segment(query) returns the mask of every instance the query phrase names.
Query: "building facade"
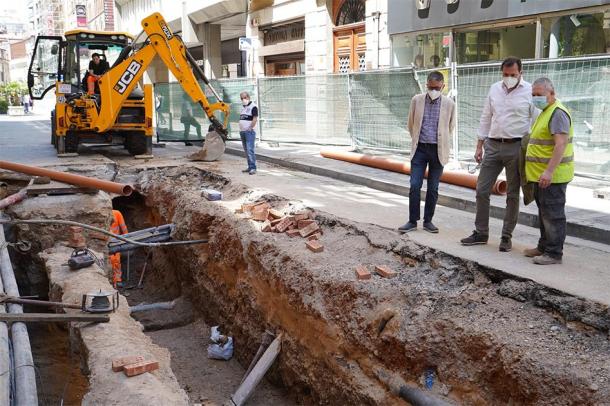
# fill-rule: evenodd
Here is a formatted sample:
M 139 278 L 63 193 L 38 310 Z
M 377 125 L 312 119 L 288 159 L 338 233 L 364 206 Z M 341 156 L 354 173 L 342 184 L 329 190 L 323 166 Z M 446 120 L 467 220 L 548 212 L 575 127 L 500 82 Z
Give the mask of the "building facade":
M 389 0 L 388 8 L 390 17 L 388 22 L 391 39 L 392 67 L 413 66 L 429 68 L 440 66 L 448 66 L 452 61 L 461 64 L 496 61 L 512 55 L 527 59 L 547 59 L 609 53 L 610 49 L 610 0 L 522 0 L 518 1 L 478 0 L 445 1 L 413 0 Z
M 139 32 L 140 20 L 151 13 L 158 11 L 162 13 L 174 31 L 181 34 L 191 53 L 199 60 L 207 74 L 212 78 L 274 76 L 312 74 L 338 72 L 342 73 L 386 68 L 390 66 L 390 43 L 387 31 L 387 0 L 233 0 L 201 1 L 187 0 L 180 2 L 165 0 L 115 0 L 117 25 L 121 31 Z M 151 69 L 153 76 L 170 80 L 172 76 L 162 72 L 164 68 L 156 66 Z

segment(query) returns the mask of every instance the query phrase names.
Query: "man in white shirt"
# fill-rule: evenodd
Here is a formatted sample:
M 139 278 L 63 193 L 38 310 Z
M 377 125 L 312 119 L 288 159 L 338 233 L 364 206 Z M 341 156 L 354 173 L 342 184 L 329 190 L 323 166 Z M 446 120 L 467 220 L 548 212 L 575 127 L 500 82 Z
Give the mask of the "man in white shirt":
M 532 103 L 531 84 L 523 80 L 521 59 L 510 57 L 504 60 L 501 66 L 503 80 L 492 85 L 485 102 L 480 122 L 476 151 L 474 157 L 477 163 L 482 163 L 477 182 L 475 229 L 471 236 L 460 240 L 463 245 L 487 244 L 489 234 L 489 222 L 490 196 L 492 188 L 502 170 L 505 170 L 508 187 L 504 220 L 499 250 L 506 253 L 512 249 L 512 234 L 517 222 L 519 211 L 519 202 L 520 180 L 519 163 L 522 138 L 528 135 L 531 126 L 538 113 Z

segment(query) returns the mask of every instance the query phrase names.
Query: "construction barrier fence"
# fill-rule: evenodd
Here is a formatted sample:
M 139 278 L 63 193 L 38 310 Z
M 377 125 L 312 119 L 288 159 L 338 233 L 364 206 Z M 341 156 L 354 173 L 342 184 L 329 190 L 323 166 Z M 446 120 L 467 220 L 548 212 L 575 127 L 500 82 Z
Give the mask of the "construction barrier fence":
M 411 97 L 425 90 L 426 78 L 430 70 L 415 71 L 410 68 L 342 74 L 310 75 L 284 77 L 247 78 L 212 80 L 211 84 L 225 101 L 232 106 L 229 121 L 230 138 L 239 139 L 238 121 L 241 108 L 240 92 L 247 91 L 259 108 L 258 135 L 263 141 L 328 145 L 346 145 L 358 150 L 374 149 L 400 153 L 410 153 L 410 137 L 406 128 L 408 111 Z M 603 177 L 610 176 L 610 122 L 607 118 L 610 107 L 610 56 L 587 57 L 523 61 L 524 80 L 531 82 L 544 75 L 553 81 L 557 96 L 570 110 L 573 119 L 576 168 L 579 173 Z M 472 161 L 481 111 L 490 86 L 501 78 L 499 62 L 451 66 L 439 69 L 445 78 L 445 94 L 456 100 L 458 120 L 456 134 L 452 149 L 452 156 L 461 161 Z M 200 140 L 196 127 L 185 117 L 191 109 L 195 121 L 201 126 L 201 133 L 204 138 L 209 124 L 201 108 L 191 102 L 177 83 L 160 83 L 155 86 L 158 137 L 160 141 L 187 141 Z M 206 94 L 212 102 L 216 101 L 211 91 L 207 90 Z

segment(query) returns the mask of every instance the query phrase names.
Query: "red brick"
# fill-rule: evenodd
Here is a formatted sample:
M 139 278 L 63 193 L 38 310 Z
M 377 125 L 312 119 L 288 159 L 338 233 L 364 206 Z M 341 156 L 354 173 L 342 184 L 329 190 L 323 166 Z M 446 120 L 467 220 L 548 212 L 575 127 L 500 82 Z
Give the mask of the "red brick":
M 287 230 L 293 222 L 293 218 L 290 216 L 280 219 L 282 220 L 275 226 L 277 228 L 278 232 L 283 232 Z
M 302 229 L 307 226 L 315 222 L 316 221 L 309 219 L 305 219 L 307 220 L 298 220 L 297 225 L 299 229 Z
M 153 371 L 159 368 L 159 363 L 156 361 L 144 361 L 132 364 L 124 366 L 123 370 L 125 374 L 130 377 Z
M 305 220 L 309 218 L 309 211 L 304 211 L 296 213 L 293 215 L 296 221 L 303 220 Z
M 355 272 L 358 280 L 367 280 L 372 278 L 371 272 L 365 267 L 365 266 L 361 265 L 356 268 Z
M 303 237 L 307 237 L 319 231 L 319 225 L 315 222 L 306 226 L 300 230 L 301 232 L 301 236 Z
M 239 207 L 241 208 L 236 208 L 235 211 L 236 214 L 242 214 L 244 212 L 243 208 Z
M 290 237 L 295 237 L 300 236 L 300 234 L 299 230 L 293 229 L 294 230 L 290 230 L 286 231 L 286 234 Z
M 398 275 L 395 271 L 384 265 L 376 265 L 375 268 L 376 273 L 383 277 L 388 278 L 392 278 Z
M 284 216 L 282 212 L 278 210 L 274 209 L 270 209 L 269 211 L 269 215 L 275 219 L 279 219 L 283 217 Z
M 311 241 L 307 241 L 306 243 L 306 247 L 313 252 L 318 253 L 323 251 L 324 250 L 324 246 L 318 241 L 317 240 L 313 240 Z
M 269 210 L 267 207 L 260 205 L 262 206 L 256 207 L 252 210 L 252 218 L 257 221 L 263 221 L 267 220 Z
M 272 229 L 271 224 L 269 221 L 265 221 L 262 226 L 262 232 L 271 232 Z
M 113 359 L 112 362 L 112 370 L 115 372 L 120 372 L 127 365 L 129 365 L 139 363 L 144 361 L 144 356 L 133 355 L 131 356 L 127 356 Z
M 271 223 L 272 226 L 275 226 L 280 223 L 282 219 L 274 219 L 276 220 L 272 220 Z
M 308 241 L 315 240 L 319 240 L 321 238 L 321 234 L 319 232 L 314 234 L 313 234 L 308 237 L 307 238 Z

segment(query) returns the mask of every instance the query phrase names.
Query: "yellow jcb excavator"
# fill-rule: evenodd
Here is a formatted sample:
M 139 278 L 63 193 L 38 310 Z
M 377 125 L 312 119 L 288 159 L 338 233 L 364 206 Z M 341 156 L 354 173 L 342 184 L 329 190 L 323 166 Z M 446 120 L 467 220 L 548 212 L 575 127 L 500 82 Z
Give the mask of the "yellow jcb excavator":
M 138 83 L 156 54 L 163 61 L 192 100 L 200 105 L 211 123 L 210 131 L 206 136 L 203 149 L 188 158 L 209 161 L 218 159 L 224 152 L 229 114 L 229 107 L 211 86 L 208 80 L 187 49 L 181 38 L 173 34 L 162 16 L 157 12 L 142 20 L 143 30 L 135 39 L 127 33 L 81 30 L 67 31 L 64 36 L 41 36 L 37 37 L 28 73 L 28 86 L 32 99 L 41 100 L 50 89 L 55 89 L 56 99 L 55 108 L 51 115 L 51 142 L 56 148 L 59 156 L 77 153 L 79 144 L 123 144 L 132 155 L 152 155 L 153 117 L 153 96 L 152 85 L 146 83 L 141 90 Z M 95 52 L 107 69 L 96 79 L 94 88 L 88 91 L 89 63 Z M 210 103 L 196 78 L 202 80 L 216 98 L 216 103 Z M 223 114 L 222 123 L 214 114 L 219 111 Z M 136 42 L 143 34 L 147 35 L 141 43 Z

